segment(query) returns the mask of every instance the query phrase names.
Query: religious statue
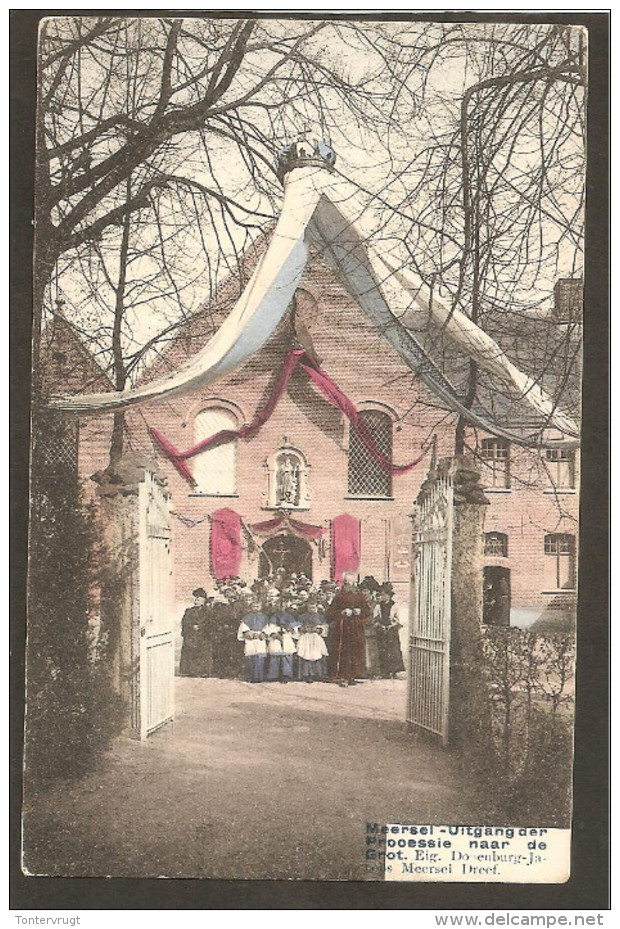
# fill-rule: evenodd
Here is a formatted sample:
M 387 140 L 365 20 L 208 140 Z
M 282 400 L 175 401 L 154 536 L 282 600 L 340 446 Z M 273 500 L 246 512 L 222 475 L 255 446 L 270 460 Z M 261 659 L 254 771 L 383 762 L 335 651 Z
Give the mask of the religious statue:
M 278 467 L 277 474 L 277 504 L 284 506 L 288 505 L 293 506 L 297 505 L 299 480 L 298 479 L 298 466 L 292 461 L 291 457 L 287 455 Z

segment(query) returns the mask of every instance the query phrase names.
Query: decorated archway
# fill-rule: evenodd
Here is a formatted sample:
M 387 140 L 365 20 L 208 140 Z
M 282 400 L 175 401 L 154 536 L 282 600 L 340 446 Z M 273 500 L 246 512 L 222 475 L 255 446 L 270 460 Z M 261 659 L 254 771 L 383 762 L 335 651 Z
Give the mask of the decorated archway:
M 313 555 L 312 548 L 309 542 L 292 534 L 279 534 L 268 539 L 263 543 L 259 563 L 259 576 L 264 577 L 280 568 L 284 568 L 286 575 L 303 573 L 312 581 Z

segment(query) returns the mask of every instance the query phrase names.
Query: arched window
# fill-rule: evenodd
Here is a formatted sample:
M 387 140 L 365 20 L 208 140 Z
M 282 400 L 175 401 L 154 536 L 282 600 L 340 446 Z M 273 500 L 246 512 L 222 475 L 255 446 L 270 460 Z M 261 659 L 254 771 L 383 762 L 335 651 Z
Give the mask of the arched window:
M 349 434 L 348 467 L 348 492 L 354 495 L 390 497 L 392 493 L 392 474 L 379 464 L 362 441 L 355 429 L 351 426 Z M 392 461 L 392 421 L 389 415 L 379 410 L 363 410 L 359 415 L 367 427 L 375 445 L 385 458 Z
M 481 443 L 478 452 L 478 456 L 483 466 L 481 476 L 482 483 L 485 488 L 495 488 L 502 489 L 510 487 L 510 443 L 502 438 L 484 438 Z
M 238 440 L 234 439 L 217 447 L 209 449 L 195 456 L 191 461 L 192 472 L 197 483 L 196 492 L 214 495 L 231 495 L 237 493 L 237 468 Z M 199 412 L 195 418 L 194 431 L 195 444 L 223 430 L 238 429 L 236 416 L 226 408 L 218 407 L 210 407 Z
M 576 577 L 575 566 L 575 537 L 569 533 L 547 534 L 544 539 L 545 567 L 545 588 L 549 590 L 574 589 Z
M 484 554 L 487 556 L 500 557 L 508 557 L 508 535 L 498 532 L 487 532 L 485 536 Z

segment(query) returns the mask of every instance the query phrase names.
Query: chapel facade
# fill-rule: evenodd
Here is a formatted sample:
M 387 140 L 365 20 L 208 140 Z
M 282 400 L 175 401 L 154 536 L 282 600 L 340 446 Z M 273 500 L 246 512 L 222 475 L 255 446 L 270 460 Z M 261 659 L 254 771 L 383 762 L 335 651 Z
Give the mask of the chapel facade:
M 157 460 L 171 494 L 171 522 L 176 608 L 180 618 L 196 585 L 210 589 L 227 564 L 247 582 L 281 567 L 308 575 L 315 585 L 346 570 L 392 583 L 397 603 L 407 605 L 411 569 L 412 513 L 415 499 L 431 461 L 454 453 L 455 415 L 446 413 L 356 304 L 318 254 L 311 255 L 300 290 L 277 330 L 245 365 L 202 390 L 131 409 L 126 413 L 128 449 Z M 510 622 L 526 626 L 542 616 L 570 616 L 576 602 L 578 501 L 578 455 L 562 449 L 528 450 L 500 438 L 471 434 L 470 443 L 488 500 L 485 530 L 485 588 L 508 593 Z M 252 422 L 273 396 L 274 382 L 293 349 L 304 349 L 355 406 L 381 455 L 399 465 L 421 459 L 411 470 L 396 474 L 381 466 L 341 410 L 329 402 L 300 367 L 294 371 L 267 421 L 250 436 L 226 442 L 186 460 L 193 482 L 183 477 L 154 441 L 148 429 L 156 428 L 176 449 L 186 450 L 222 430 L 237 430 Z M 266 242 L 259 240 L 248 252 L 240 276 L 228 279 L 209 305 L 187 322 L 145 373 L 144 380 L 153 380 L 183 364 L 211 338 L 234 304 Z M 78 419 L 78 470 L 85 481 L 107 465 L 106 446 L 112 427 L 111 414 Z M 575 290 L 565 282 L 555 295 L 561 325 L 561 300 Z M 47 352 L 59 351 L 50 343 Z

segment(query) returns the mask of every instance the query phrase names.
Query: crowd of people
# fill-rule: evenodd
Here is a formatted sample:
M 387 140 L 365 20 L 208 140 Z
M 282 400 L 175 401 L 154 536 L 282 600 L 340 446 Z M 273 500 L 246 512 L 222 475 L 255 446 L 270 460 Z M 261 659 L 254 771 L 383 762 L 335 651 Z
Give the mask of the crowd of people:
M 316 586 L 302 573 L 289 575 L 282 569 L 248 585 L 238 576 L 217 582 L 211 595 L 202 587 L 193 591 L 194 605 L 185 611 L 182 622 L 182 645 L 179 674 L 191 677 L 243 678 L 252 683 L 302 681 L 306 682 L 333 681 L 345 687 L 373 677 L 391 678 L 404 670 L 399 631 L 402 626 L 394 606 L 393 587 L 388 583 L 380 584 L 371 576 L 358 583 L 354 575 L 345 575 L 341 587 L 326 579 Z

